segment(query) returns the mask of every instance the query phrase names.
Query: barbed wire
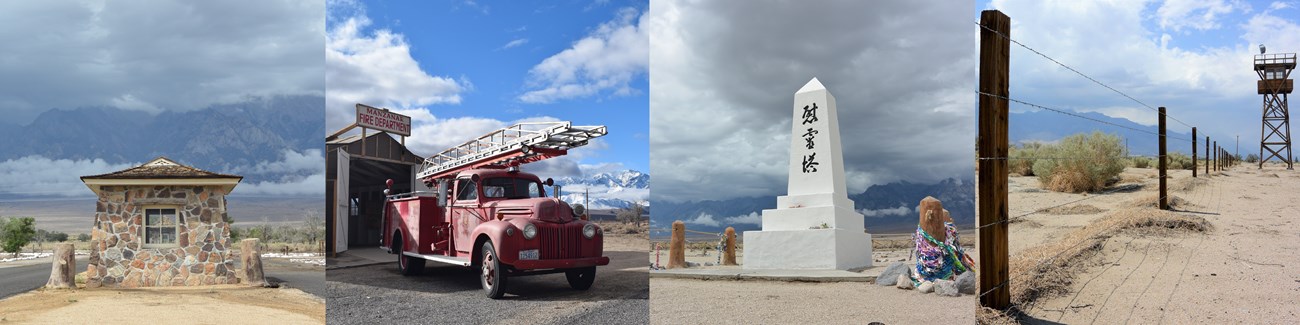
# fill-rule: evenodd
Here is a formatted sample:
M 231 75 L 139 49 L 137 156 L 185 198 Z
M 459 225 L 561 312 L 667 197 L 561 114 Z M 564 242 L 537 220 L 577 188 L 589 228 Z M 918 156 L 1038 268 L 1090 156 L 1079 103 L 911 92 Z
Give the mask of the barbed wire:
M 1127 94 L 1101 82 L 1053 58 L 1014 39 L 1009 36 L 983 25 L 978 22 L 975 22 L 976 25 L 997 35 L 1013 43 L 1073 72 L 1099 85 L 1123 96 L 1151 110 L 1155 111 L 1159 114 L 1159 110 Z M 1165 116 L 1189 128 L 1192 126 L 1176 118 L 1164 113 Z
M 982 91 L 976 90 L 977 94 L 988 96 L 1009 101 L 1028 106 L 1050 111 L 1066 115 L 1084 119 L 1104 124 L 1153 135 L 1158 137 L 1161 136 L 1158 132 L 1154 132 L 1149 130 L 1145 130 L 1119 124 L 1098 119 L 1089 117 L 1079 114 L 1061 109 L 1054 108 L 1028 102 Z M 1185 141 L 1192 141 L 1187 139 L 1166 135 L 1163 136 L 1167 138 Z

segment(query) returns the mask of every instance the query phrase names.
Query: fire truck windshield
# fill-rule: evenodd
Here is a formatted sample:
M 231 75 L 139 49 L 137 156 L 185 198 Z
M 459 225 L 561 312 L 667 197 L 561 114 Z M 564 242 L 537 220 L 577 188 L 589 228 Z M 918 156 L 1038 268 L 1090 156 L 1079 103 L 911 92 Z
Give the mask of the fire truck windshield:
M 484 196 L 488 198 L 505 198 L 512 199 L 533 198 L 542 197 L 544 194 L 541 188 L 541 184 L 532 180 L 520 178 L 490 178 L 485 180 L 483 187 Z

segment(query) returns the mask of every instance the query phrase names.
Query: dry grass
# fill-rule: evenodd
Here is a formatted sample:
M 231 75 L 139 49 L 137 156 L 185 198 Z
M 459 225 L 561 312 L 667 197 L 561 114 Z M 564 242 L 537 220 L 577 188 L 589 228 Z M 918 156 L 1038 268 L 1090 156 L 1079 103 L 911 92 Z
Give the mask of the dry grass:
M 1071 205 L 1057 207 L 1043 211 L 1047 214 L 1058 215 L 1086 215 L 1104 212 L 1107 211 L 1092 205 L 1084 204 L 1077 204 Z
M 602 231 L 609 234 L 624 235 L 637 235 L 641 237 L 648 237 L 648 224 L 642 222 L 634 223 L 630 223 L 615 221 L 595 221 L 596 224 L 601 227 Z
M 1014 325 L 1019 323 L 1015 318 L 1002 311 L 985 307 L 977 309 L 976 319 L 978 324 L 991 325 L 1000 325 L 1007 324 Z
M 1181 232 L 1203 232 L 1212 229 L 1208 222 L 1202 217 L 1180 215 L 1172 212 L 1146 208 L 1126 208 L 1112 213 L 1086 226 L 1069 233 L 1057 241 L 1028 249 L 1012 257 L 1009 264 L 1010 276 L 1013 280 L 1009 286 L 1013 303 L 1023 305 L 1040 298 L 1067 294 L 1077 272 L 1083 270 L 1085 266 L 1096 262 L 1093 258 L 1096 252 L 1103 247 L 1106 240 L 1121 232 L 1141 235 L 1166 234 Z
M 1176 179 L 1169 185 L 1169 189 L 1173 191 L 1186 192 L 1192 191 L 1196 188 L 1209 183 L 1206 179 L 1198 177 L 1199 178 L 1186 178 Z
M 1155 193 L 1132 199 L 1122 204 L 1123 207 L 1138 208 L 1157 208 L 1159 195 Z M 1170 208 L 1184 210 L 1191 207 L 1195 207 L 1196 206 L 1178 196 L 1170 194 L 1167 199 Z
M 872 246 L 874 250 L 887 250 L 910 249 L 915 249 L 915 242 L 910 238 L 906 238 L 904 239 L 872 239 Z

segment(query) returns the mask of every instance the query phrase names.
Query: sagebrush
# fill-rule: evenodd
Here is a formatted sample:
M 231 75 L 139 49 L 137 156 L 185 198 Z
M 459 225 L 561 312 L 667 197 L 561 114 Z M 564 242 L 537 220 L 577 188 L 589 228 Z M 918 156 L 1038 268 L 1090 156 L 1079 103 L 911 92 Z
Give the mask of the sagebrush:
M 1094 132 L 1090 134 L 1077 134 L 1065 137 L 1055 144 L 1045 145 L 1038 149 L 1041 156 L 1051 157 L 1054 159 L 1037 159 L 1033 165 L 1033 172 L 1038 178 L 1042 188 L 1053 191 L 1075 193 L 1097 191 L 1114 182 L 1125 167 L 1127 154 L 1121 139 L 1117 135 Z

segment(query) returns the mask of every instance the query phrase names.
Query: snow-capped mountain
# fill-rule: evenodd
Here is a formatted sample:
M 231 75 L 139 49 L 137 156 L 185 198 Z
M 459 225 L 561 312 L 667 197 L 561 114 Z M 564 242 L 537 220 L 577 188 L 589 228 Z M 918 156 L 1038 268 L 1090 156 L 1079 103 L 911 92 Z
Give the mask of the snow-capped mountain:
M 589 209 L 619 209 L 628 207 L 637 202 L 648 207 L 649 181 L 650 175 L 634 170 L 623 170 L 609 173 L 598 173 L 581 177 L 565 177 L 555 180 L 556 184 L 562 186 L 562 198 L 565 202 L 585 204 Z

